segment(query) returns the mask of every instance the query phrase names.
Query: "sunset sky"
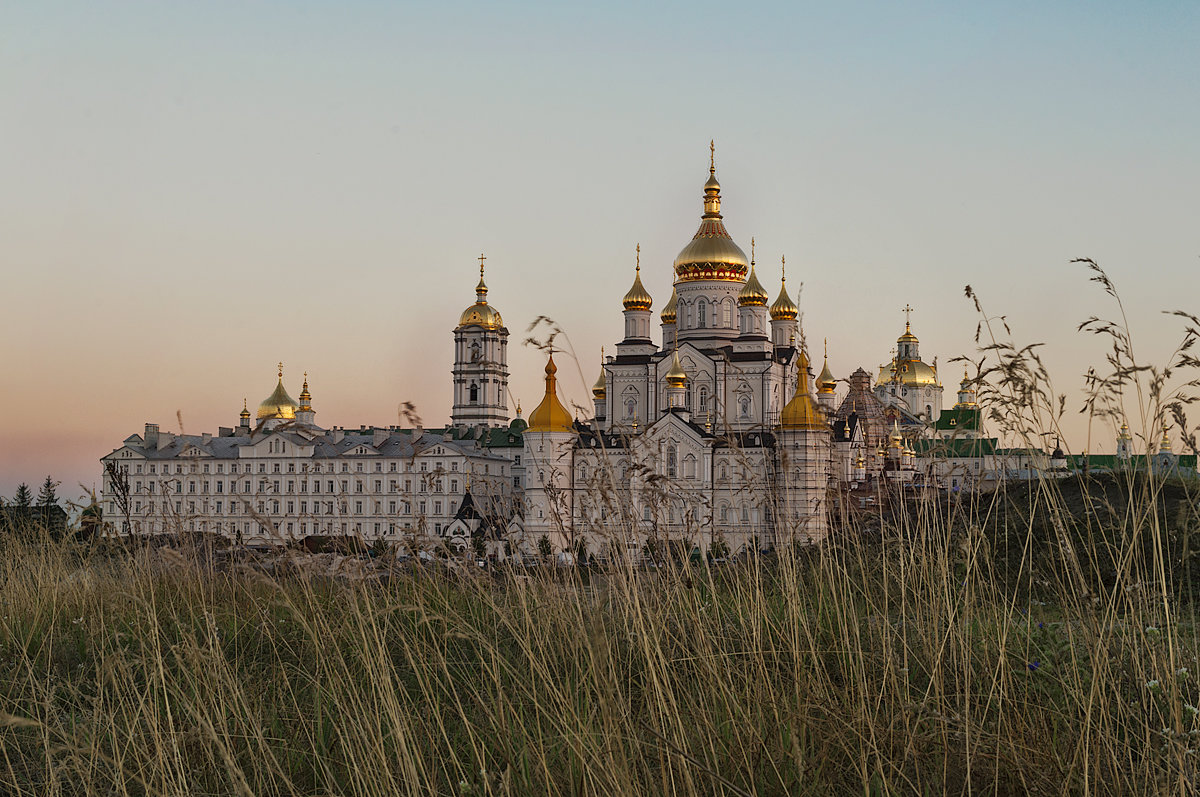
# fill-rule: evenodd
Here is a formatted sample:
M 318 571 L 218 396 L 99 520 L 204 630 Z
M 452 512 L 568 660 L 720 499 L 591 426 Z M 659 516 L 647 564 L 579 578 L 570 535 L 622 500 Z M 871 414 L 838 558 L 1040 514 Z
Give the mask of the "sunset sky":
M 53 474 L 71 498 L 99 482 L 99 459 L 149 421 L 195 434 L 235 424 L 245 396 L 252 409 L 273 390 L 277 360 L 294 397 L 307 370 L 319 425 L 397 424 L 397 405 L 411 400 L 430 426 L 449 417 L 452 326 L 473 298 L 480 252 L 487 254 L 489 295 L 510 328 L 511 388 L 529 411 L 541 395 L 543 355 L 521 343 L 533 318 L 548 315 L 563 325 L 583 372 L 560 359 L 563 397 L 588 406 L 601 348 L 622 337 L 621 298 L 632 281 L 636 244 L 656 315 L 670 294 L 671 262 L 696 229 L 713 138 L 727 227 L 744 250 L 756 237 L 760 278 L 773 297 L 784 253 L 815 359 L 826 336 L 834 375 L 886 362 L 910 304 L 925 359 L 939 358 L 949 407 L 961 372 L 945 362 L 974 349 L 975 311 L 962 289 L 972 284 L 991 314 L 1005 314 L 1018 342 L 1042 341 L 1057 390 L 1068 394 L 1068 441 L 1075 452 L 1088 446 L 1080 389 L 1087 365 L 1103 365 L 1105 343 L 1074 331 L 1084 318 L 1118 311 L 1071 258 L 1092 256 L 1119 287 L 1141 357 L 1162 363 L 1182 330 L 1162 309 L 1200 310 L 1200 9 L 1196 2 L 962 3 L 396 3 L 364 2 L 20 3 L 0 9 L 0 263 L 3 275 L 0 495 Z M 1092 429 L 1091 451 L 1112 452 L 1112 428 Z

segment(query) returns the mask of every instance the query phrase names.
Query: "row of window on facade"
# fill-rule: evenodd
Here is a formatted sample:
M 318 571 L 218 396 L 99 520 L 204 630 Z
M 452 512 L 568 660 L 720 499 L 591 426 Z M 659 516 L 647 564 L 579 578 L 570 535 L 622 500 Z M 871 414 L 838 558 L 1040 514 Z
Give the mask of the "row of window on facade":
M 313 474 L 338 472 L 334 463 L 326 463 L 324 469 L 321 463 L 313 463 L 310 469 L 309 463 L 302 463 L 298 471 L 295 462 L 288 462 L 285 472 L 282 463 L 235 463 L 228 463 L 229 474 L 253 473 L 255 464 L 259 474 L 268 473 L 268 464 L 272 466 L 270 473 Z M 226 463 L 220 462 L 214 464 L 190 462 L 186 468 L 183 463 L 175 463 L 173 472 L 177 475 L 203 473 L 225 474 Z M 429 461 L 421 461 L 416 473 L 459 472 L 459 461 L 450 461 L 448 470 L 443 462 L 435 462 L 431 470 Z M 171 475 L 171 463 L 161 463 L 161 469 L 157 463 L 149 463 L 143 471 L 143 464 L 135 463 L 133 474 L 154 474 Z M 387 472 L 414 472 L 411 460 L 402 463 L 388 462 Z M 483 474 L 490 475 L 492 464 L 496 464 L 498 473 L 503 474 L 507 468 L 501 463 L 483 463 Z M 372 472 L 363 466 L 370 463 L 356 462 L 354 473 Z M 384 473 L 384 462 L 375 462 L 373 473 Z M 342 462 L 340 472 L 350 473 L 350 463 Z M 125 475 L 130 475 L 128 463 L 121 463 L 120 468 Z M 514 464 L 520 465 L 520 457 L 516 456 Z
M 355 515 L 369 514 L 380 515 L 384 513 L 384 502 L 312 501 L 298 501 L 300 515 L 310 514 L 317 515 L 349 514 L 351 505 Z M 194 514 L 198 511 L 216 514 L 251 514 L 250 502 L 233 499 L 227 502 L 220 500 L 211 502 L 204 500 L 198 506 L 196 501 L 186 501 L 187 513 Z M 252 511 L 262 514 L 278 515 L 285 512 L 290 516 L 296 513 L 297 501 L 256 501 Z M 413 514 L 414 503 L 409 501 L 388 501 L 386 514 L 409 516 Z M 133 501 L 132 513 L 141 515 L 145 506 L 145 514 L 155 515 L 161 507 L 155 502 Z M 457 511 L 458 503 L 455 499 L 446 503 L 432 500 L 433 516 L 443 516 L 443 507 L 448 509 L 447 515 L 452 515 Z M 423 500 L 415 503 L 418 516 L 426 516 L 429 502 Z M 174 514 L 184 514 L 184 501 L 175 501 Z M 170 511 L 171 503 L 165 501 L 161 506 L 162 511 Z M 109 501 L 108 512 L 115 512 L 114 503 Z
M 339 533 L 344 536 L 354 533 L 357 537 L 373 529 L 375 536 L 401 536 L 411 534 L 415 529 L 410 525 L 398 526 L 393 523 L 377 523 L 365 525 L 360 522 L 327 523 L 303 521 L 288 521 L 280 524 L 277 529 L 269 529 L 256 522 L 214 521 L 210 526 L 208 521 L 188 520 L 187 527 L 190 532 L 225 534 L 240 540 L 247 538 L 274 539 L 280 532 L 291 538 L 298 532 L 304 536 L 311 534 L 335 535 Z M 122 529 L 125 533 L 162 532 L 177 530 L 180 524 L 160 524 L 135 520 L 130 524 L 122 521 Z M 433 530 L 435 535 L 441 536 L 444 528 L 449 528 L 451 524 L 434 523 Z

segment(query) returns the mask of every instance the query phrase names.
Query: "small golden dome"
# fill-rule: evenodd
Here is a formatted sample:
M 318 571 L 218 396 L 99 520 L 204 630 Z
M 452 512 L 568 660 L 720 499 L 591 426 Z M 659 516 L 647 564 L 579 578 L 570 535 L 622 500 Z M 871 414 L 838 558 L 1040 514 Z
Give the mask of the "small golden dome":
M 259 405 L 256 418 L 260 421 L 274 419 L 293 420 L 298 407 L 297 403 L 288 395 L 282 383 L 282 365 L 280 365 L 279 380 L 275 389 L 271 395 Z
M 798 316 L 798 307 L 793 303 L 788 294 L 786 288 L 785 258 L 781 257 L 781 289 L 778 297 L 770 308 L 771 319 L 776 321 L 785 320 L 795 320 Z
M 799 352 L 797 368 L 797 382 L 795 394 L 782 411 L 780 419 L 780 428 L 795 430 L 823 430 L 828 428 L 821 409 L 809 391 L 809 362 L 806 354 L 802 348 Z
M 545 369 L 546 391 L 543 400 L 531 414 L 528 423 L 527 431 L 537 433 L 562 432 L 573 433 L 572 417 L 557 397 L 556 382 L 556 368 L 551 351 Z
M 1127 441 L 1133 440 L 1132 439 L 1129 428 L 1126 422 L 1123 422 L 1119 431 L 1118 440 Z
M 738 294 L 738 306 L 751 306 L 760 307 L 765 306 L 769 300 L 769 295 L 756 276 L 755 268 L 752 264 L 749 276 L 745 285 Z
M 904 333 L 897 340 L 898 343 L 915 343 L 919 342 L 916 336 L 911 333 L 910 323 L 906 322 L 906 328 Z
M 833 394 L 836 389 L 836 380 L 833 376 L 829 368 L 826 354 L 824 361 L 823 369 L 817 379 L 818 394 Z
M 660 317 L 663 324 L 675 324 L 677 319 L 677 306 L 678 298 L 675 289 L 673 288 L 671 296 L 668 302 L 662 311 Z
M 592 389 L 593 397 L 599 400 L 606 398 L 606 375 L 604 367 L 604 351 L 602 346 L 601 368 L 599 377 L 594 385 Z
M 312 398 L 311 393 L 310 395 L 307 379 L 307 372 L 305 372 L 303 386 L 299 398 L 302 403 L 310 403 Z
M 243 419 L 248 419 L 252 416 L 248 410 L 247 398 L 244 398 L 243 403 L 243 409 L 239 415 Z
M 673 356 L 673 362 L 671 367 L 664 375 L 664 379 L 670 388 L 682 388 L 686 386 L 687 376 L 682 367 L 678 357 L 678 351 L 676 350 Z
M 635 272 L 635 279 L 631 288 L 623 298 L 623 306 L 626 311 L 650 311 L 652 304 L 652 298 L 645 289 L 640 278 L 640 243 L 637 248 L 638 260 Z

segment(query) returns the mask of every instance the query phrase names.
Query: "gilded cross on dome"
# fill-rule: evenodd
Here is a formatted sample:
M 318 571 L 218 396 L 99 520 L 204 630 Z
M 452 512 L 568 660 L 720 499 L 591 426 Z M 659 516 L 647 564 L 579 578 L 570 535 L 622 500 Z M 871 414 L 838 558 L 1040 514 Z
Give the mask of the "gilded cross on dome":
M 278 375 L 280 379 L 282 378 L 283 364 L 281 361 L 278 364 Z
M 913 309 L 907 302 L 905 308 L 901 311 L 904 312 L 906 316 L 906 328 L 910 323 L 910 316 Z
M 480 262 L 480 268 L 481 280 L 484 274 L 484 262 L 486 259 L 485 255 L 481 253 L 481 255 L 477 258 Z

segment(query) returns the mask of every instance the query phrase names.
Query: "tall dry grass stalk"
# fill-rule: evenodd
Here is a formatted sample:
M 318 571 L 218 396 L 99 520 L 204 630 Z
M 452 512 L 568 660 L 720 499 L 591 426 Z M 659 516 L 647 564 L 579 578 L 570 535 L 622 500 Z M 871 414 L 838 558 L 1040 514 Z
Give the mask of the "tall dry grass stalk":
M 982 497 L 913 500 L 873 523 L 842 524 L 827 544 L 749 560 L 737 567 L 669 566 L 657 571 L 550 569 L 490 572 L 420 566 L 372 580 L 314 577 L 298 566 L 269 578 L 253 566 L 214 568 L 192 552 L 81 546 L 32 537 L 6 539 L 0 561 L 0 793 L 28 795 L 827 794 L 1186 794 L 1195 792 L 1200 735 L 1194 573 L 1196 483 L 1148 471 L 1097 477 L 1037 480 Z M 979 378 L 996 423 L 1017 422 L 1019 402 L 1038 409 L 1031 417 L 1052 427 L 1063 411 L 1033 350 L 985 339 Z

